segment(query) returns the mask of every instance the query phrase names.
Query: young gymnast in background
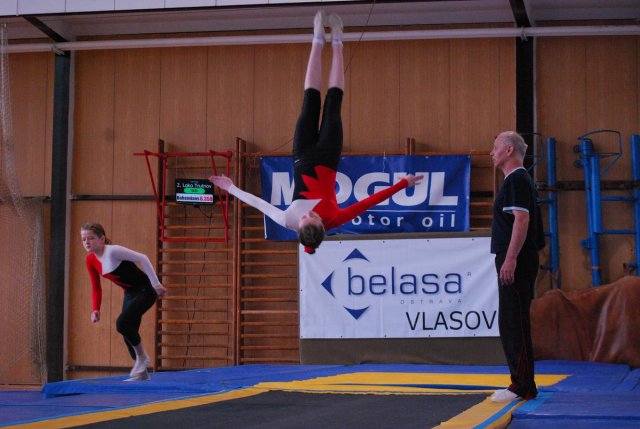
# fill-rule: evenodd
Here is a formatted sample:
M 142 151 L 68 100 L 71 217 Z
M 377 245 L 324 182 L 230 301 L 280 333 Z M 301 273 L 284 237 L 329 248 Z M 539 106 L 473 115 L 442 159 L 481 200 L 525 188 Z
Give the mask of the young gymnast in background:
M 100 310 L 102 297 L 101 276 L 110 280 L 124 289 L 124 296 L 121 313 L 116 322 L 116 328 L 123 338 L 131 356 L 135 361 L 129 377 L 126 381 L 143 381 L 149 379 L 147 368 L 150 362 L 150 358 L 146 353 L 142 344 L 139 330 L 143 314 L 155 303 L 158 297 L 162 297 L 166 294 L 166 290 L 160 282 L 147 256 L 118 245 L 113 245 L 106 236 L 103 226 L 97 223 L 87 223 L 81 227 L 81 236 L 84 248 L 88 253 L 86 260 L 86 266 L 90 277 L 92 288 L 92 307 L 91 320 L 93 324 L 100 320 Z M 140 265 L 141 269 L 136 264 Z
M 217 186 L 259 210 L 282 226 L 297 232 L 299 240 L 307 253 L 313 254 L 324 238 L 326 232 L 351 220 L 363 212 L 387 199 L 400 190 L 419 183 L 423 176 L 408 175 L 394 185 L 344 209 L 338 207 L 335 191 L 336 175 L 342 152 L 343 136 L 341 109 L 345 81 L 344 77 L 342 32 L 343 26 L 341 18 L 334 13 L 326 17 L 322 10 L 314 18 L 314 34 L 305 77 L 303 105 L 296 126 L 293 143 L 294 177 L 294 192 L 292 204 L 284 211 L 255 196 L 236 187 L 229 177 L 221 176 L 212 176 L 208 179 Z M 325 22 L 331 29 L 332 59 L 327 92 L 322 113 L 322 121 L 318 129 L 321 110 L 322 52 L 325 42 Z

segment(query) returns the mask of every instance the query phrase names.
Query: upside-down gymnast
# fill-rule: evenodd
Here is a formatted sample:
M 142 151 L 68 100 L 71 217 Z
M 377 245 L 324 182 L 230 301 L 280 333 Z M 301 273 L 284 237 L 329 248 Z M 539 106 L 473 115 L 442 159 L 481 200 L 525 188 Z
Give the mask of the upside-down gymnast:
M 423 176 L 408 175 L 394 185 L 344 209 L 338 207 L 335 191 L 336 174 L 340 160 L 343 143 L 341 108 L 345 82 L 344 75 L 342 33 L 343 26 L 341 18 L 333 13 L 326 17 L 323 11 L 318 11 L 314 19 L 314 34 L 305 77 L 303 105 L 296 126 L 293 143 L 294 177 L 294 192 L 292 204 L 284 211 L 255 196 L 236 187 L 229 177 L 221 176 L 212 176 L 208 179 L 217 186 L 259 210 L 282 226 L 297 232 L 299 241 L 304 247 L 305 252 L 313 254 L 324 238 L 325 232 L 344 224 L 370 208 L 389 198 L 400 190 L 419 183 Z M 325 22 L 331 29 L 332 61 L 320 127 L 318 128 L 321 108 L 322 52 L 325 41 Z
M 93 324 L 100 320 L 100 311 L 102 296 L 100 276 L 110 280 L 122 288 L 124 292 L 122 311 L 116 322 L 117 331 L 122 335 L 128 350 L 135 363 L 130 373 L 130 378 L 125 381 L 142 381 L 150 379 L 146 368 L 150 362 L 150 358 L 146 353 L 142 344 L 139 330 L 143 314 L 152 307 L 158 297 L 162 297 L 166 294 L 166 290 L 160 282 L 147 256 L 119 245 L 113 245 L 106 235 L 103 226 L 97 223 L 87 223 L 81 227 L 81 236 L 84 248 L 88 253 L 86 260 L 86 266 L 90 277 L 92 288 L 92 307 L 91 320 Z M 136 263 L 140 265 L 142 269 L 138 267 Z

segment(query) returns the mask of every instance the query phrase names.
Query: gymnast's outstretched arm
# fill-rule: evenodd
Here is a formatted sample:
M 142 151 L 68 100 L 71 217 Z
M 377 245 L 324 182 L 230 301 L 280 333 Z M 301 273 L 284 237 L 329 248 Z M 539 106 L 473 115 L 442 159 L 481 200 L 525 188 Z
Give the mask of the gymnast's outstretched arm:
M 252 194 L 242 190 L 233 184 L 233 181 L 229 178 L 225 176 L 210 176 L 209 179 L 213 184 L 221 189 L 226 191 L 240 200 L 262 212 L 264 214 L 280 225 L 286 228 L 285 212 L 272 205 L 266 201 Z

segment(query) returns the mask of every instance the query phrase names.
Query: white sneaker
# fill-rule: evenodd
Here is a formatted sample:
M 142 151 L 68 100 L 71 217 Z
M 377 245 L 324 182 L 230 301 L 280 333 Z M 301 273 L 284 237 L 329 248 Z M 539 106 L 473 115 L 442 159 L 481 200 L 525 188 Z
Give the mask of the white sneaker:
M 145 355 L 144 358 L 140 359 L 136 358 L 135 364 L 130 372 L 130 376 L 133 377 L 143 372 L 146 372 L 148 366 L 151 362 L 151 360 L 149 356 Z
M 144 381 L 149 381 L 150 377 L 147 370 L 145 368 L 145 370 L 129 378 L 124 380 L 125 382 Z
M 332 41 L 337 42 L 341 42 L 343 35 L 343 22 L 340 16 L 335 13 L 331 13 L 328 18 L 328 23 L 331 28 L 332 32 Z
M 518 395 L 511 391 L 507 389 L 502 389 L 494 392 L 491 398 L 491 402 L 502 403 L 510 402 L 517 399 L 518 400 L 522 399 Z

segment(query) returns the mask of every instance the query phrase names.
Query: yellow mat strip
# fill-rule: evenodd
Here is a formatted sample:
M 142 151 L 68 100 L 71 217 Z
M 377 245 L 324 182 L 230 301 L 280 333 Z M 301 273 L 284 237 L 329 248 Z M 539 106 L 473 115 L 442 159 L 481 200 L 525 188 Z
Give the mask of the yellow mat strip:
M 490 397 L 482 402 L 466 410 L 460 414 L 434 428 L 435 429 L 466 429 L 473 428 L 479 425 L 483 424 L 482 428 L 491 429 L 503 429 L 507 427 L 510 422 L 512 412 L 527 401 L 515 401 L 509 404 L 492 402 Z M 502 414 L 489 424 L 484 424 L 498 414 Z
M 264 382 L 253 386 L 259 389 L 323 393 L 335 393 L 412 394 L 433 394 L 492 393 L 496 388 L 478 389 L 482 386 L 506 386 L 510 384 L 510 376 L 506 374 L 415 373 L 399 373 L 361 372 L 356 373 L 314 378 L 307 380 L 284 382 Z M 546 386 L 554 384 L 567 377 L 567 375 L 551 375 L 545 374 L 536 376 L 536 382 L 541 386 Z
M 42 421 L 2 427 L 4 428 L 37 429 L 50 429 L 67 428 L 112 420 L 175 410 L 209 404 L 217 402 L 248 397 L 256 395 L 265 392 L 261 389 L 247 388 L 246 389 L 236 390 L 226 393 L 160 402 L 127 408 L 64 417 Z

